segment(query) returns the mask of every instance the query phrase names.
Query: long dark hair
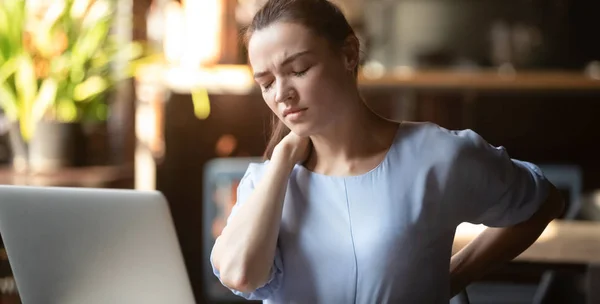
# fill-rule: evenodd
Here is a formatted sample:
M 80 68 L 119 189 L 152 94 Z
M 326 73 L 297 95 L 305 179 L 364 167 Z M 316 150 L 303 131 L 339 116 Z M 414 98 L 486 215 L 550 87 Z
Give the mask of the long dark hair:
M 250 25 L 245 29 L 243 37 L 246 47 L 252 35 L 256 31 L 262 29 L 276 22 L 280 21 L 297 23 L 303 25 L 317 35 L 325 38 L 335 50 L 341 50 L 347 38 L 352 37 L 358 40 L 354 31 L 346 19 L 339 7 L 327 0 L 269 0 L 264 5 L 255 15 Z M 269 138 L 266 149 L 263 155 L 265 159 L 270 159 L 275 147 L 291 130 L 279 119 L 273 113 L 270 138 Z

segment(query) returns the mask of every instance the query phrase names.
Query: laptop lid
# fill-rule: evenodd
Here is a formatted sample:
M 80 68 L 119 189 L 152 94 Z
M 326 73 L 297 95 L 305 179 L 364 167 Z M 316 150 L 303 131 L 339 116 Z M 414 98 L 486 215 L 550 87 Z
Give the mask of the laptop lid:
M 12 186 L 0 186 L 0 230 L 22 302 L 26 304 L 31 303 L 65 304 L 76 303 L 175 303 L 190 304 L 195 302 L 169 209 L 166 199 L 158 192 L 144 192 L 131 190 Z

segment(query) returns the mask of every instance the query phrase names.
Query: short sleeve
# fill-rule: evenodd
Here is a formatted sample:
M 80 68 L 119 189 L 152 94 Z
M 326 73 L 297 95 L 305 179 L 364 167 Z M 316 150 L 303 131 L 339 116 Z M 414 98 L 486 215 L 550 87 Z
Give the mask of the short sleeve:
M 283 275 L 283 265 L 279 248 L 277 246 L 273 265 L 271 269 L 270 276 L 266 284 L 251 293 L 244 293 L 236 290 L 230 289 L 234 294 L 249 300 L 263 300 L 267 299 L 280 287 Z M 250 164 L 242 179 L 241 179 L 237 189 L 237 194 L 236 203 L 232 209 L 227 221 L 229 224 L 230 219 L 235 216 L 236 212 L 240 205 L 244 203 L 254 189 L 255 185 L 255 180 L 258 176 L 260 166 L 264 166 L 266 164 Z M 210 259 L 214 275 L 220 280 L 220 274 L 212 262 L 212 251 Z
M 448 190 L 453 201 L 453 208 L 460 217 L 460 222 L 468 222 L 476 224 L 481 224 L 491 227 L 502 227 L 515 225 L 528 219 L 538 210 L 547 197 L 550 184 L 538 167 L 531 163 L 510 158 L 505 148 L 492 146 L 476 133 L 470 130 L 454 131 L 459 142 L 449 176 Z

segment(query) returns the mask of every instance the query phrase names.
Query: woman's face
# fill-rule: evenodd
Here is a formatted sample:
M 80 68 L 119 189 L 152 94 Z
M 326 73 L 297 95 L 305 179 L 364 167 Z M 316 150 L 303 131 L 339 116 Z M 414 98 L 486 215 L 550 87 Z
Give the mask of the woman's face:
M 273 112 L 295 133 L 300 136 L 309 136 L 317 133 L 324 128 L 338 120 L 347 110 L 348 106 L 344 104 L 344 94 L 348 92 L 352 83 L 353 76 L 347 64 L 347 57 L 341 52 L 335 52 L 324 38 L 314 34 L 304 26 L 294 23 L 276 22 L 268 27 L 253 33 L 248 45 L 249 60 L 253 70 L 255 80 L 261 89 L 264 100 Z

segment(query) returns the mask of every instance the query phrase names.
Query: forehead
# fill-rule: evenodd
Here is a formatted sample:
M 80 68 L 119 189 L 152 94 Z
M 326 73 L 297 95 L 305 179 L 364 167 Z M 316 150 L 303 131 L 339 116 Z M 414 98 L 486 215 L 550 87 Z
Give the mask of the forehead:
M 269 26 L 253 33 L 248 44 L 248 54 L 250 62 L 254 70 L 263 70 L 279 64 L 289 56 L 299 52 L 308 51 L 317 55 L 322 52 L 325 44 L 323 39 L 315 35 L 304 26 L 293 23 L 277 22 Z

